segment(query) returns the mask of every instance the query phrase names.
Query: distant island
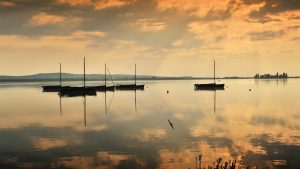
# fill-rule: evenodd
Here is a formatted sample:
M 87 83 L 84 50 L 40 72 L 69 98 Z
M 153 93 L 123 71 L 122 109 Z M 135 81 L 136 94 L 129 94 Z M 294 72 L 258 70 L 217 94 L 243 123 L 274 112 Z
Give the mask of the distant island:
M 262 74 L 264 75 L 257 74 L 253 77 L 256 79 L 286 79 L 288 78 L 288 74 L 286 73 L 279 74 L 278 71 L 277 73 L 273 75 L 269 74 Z
M 34 82 L 55 81 L 59 81 L 59 73 L 39 73 L 34 75 L 14 76 L 0 75 L 0 82 Z M 202 80 L 200 79 L 205 80 L 203 79 L 210 80 L 214 78 L 212 77 L 204 77 L 182 76 L 172 76 L 174 77 L 168 76 L 163 76 L 143 75 L 137 75 L 137 80 Z M 285 73 L 283 74 L 273 75 L 267 74 L 261 75 L 257 74 L 253 77 L 241 77 L 237 76 L 221 77 L 216 77 L 216 79 L 262 79 L 283 78 L 300 78 L 299 76 L 290 77 Z M 83 74 L 62 73 L 62 80 L 65 81 L 82 81 L 83 79 Z M 129 80 L 133 80 L 134 76 L 133 75 L 123 74 L 112 74 L 111 76 L 107 76 L 107 80 L 111 80 L 112 79 L 115 81 Z M 86 77 L 87 81 L 103 81 L 105 76 L 104 74 L 87 74 Z

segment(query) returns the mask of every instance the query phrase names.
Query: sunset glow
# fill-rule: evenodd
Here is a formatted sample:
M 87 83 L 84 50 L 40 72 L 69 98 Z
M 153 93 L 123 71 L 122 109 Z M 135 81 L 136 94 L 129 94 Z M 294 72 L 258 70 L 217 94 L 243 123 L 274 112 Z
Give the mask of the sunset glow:
M 15 75 L 30 74 L 42 72 L 56 72 L 58 62 L 63 63 L 65 72 L 82 73 L 81 62 L 84 55 L 87 59 L 88 73 L 100 73 L 101 67 L 104 63 L 108 63 L 114 73 L 131 73 L 133 64 L 138 63 L 140 74 L 163 75 L 178 75 L 211 76 L 211 64 L 213 59 L 217 60 L 218 67 L 217 72 L 219 76 L 251 76 L 257 72 L 287 72 L 292 75 L 300 74 L 297 63 L 299 62 L 300 28 L 299 22 L 300 14 L 300 2 L 293 0 L 228 0 L 224 1 L 214 0 L 115 0 L 49 0 L 45 1 L 31 0 L 24 1 L 18 0 L 0 0 L 0 41 L 1 57 L 0 70 L 1 74 Z

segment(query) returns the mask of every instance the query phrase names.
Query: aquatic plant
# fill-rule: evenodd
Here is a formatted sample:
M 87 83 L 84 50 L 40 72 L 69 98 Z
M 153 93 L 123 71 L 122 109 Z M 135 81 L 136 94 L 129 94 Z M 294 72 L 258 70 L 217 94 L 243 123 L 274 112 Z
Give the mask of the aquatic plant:
M 224 161 L 223 163 L 223 159 L 221 157 L 217 158 L 217 160 L 210 165 L 210 164 L 206 166 L 202 166 L 202 154 L 198 155 L 200 156 L 196 156 L 196 169 L 249 169 L 253 168 L 257 169 L 257 166 L 252 167 L 248 164 L 246 163 L 249 163 L 244 160 L 245 159 L 243 155 L 239 161 L 238 162 L 237 158 L 233 159 L 234 160 Z M 198 162 L 199 160 L 199 164 L 198 166 Z

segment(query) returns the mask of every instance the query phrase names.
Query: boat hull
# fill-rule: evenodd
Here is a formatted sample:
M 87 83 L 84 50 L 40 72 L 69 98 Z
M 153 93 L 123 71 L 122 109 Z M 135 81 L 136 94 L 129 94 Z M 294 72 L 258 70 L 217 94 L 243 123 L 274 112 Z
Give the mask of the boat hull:
M 224 90 L 224 86 L 226 85 L 223 84 L 210 83 L 206 84 L 194 84 L 194 89 L 197 90 Z
M 59 93 L 60 96 L 72 97 L 81 96 L 96 96 L 96 92 L 95 88 L 91 87 L 68 87 L 66 88 L 61 88 L 60 92 Z
M 114 91 L 115 90 L 115 86 L 107 86 L 103 85 L 101 86 L 89 86 L 89 88 L 93 88 L 97 91 Z
M 132 84 L 129 84 L 125 85 L 117 85 L 116 88 L 118 90 L 144 90 L 144 85 L 138 85 Z
M 43 90 L 43 92 L 58 92 L 62 89 L 60 88 L 66 88 L 70 86 L 64 86 L 54 85 L 52 86 L 42 86 Z

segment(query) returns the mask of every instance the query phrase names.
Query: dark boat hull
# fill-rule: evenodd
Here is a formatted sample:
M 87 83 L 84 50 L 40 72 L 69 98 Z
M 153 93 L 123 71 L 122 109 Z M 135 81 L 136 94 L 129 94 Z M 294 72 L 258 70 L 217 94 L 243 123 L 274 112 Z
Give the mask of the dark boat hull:
M 62 89 L 60 88 L 66 88 L 70 86 L 64 86 L 54 85 L 52 86 L 42 86 L 43 90 L 43 92 L 58 92 Z
M 114 91 L 115 90 L 115 86 L 107 86 L 103 85 L 101 86 L 89 86 L 89 88 L 93 88 L 97 91 Z
M 224 86 L 226 85 L 223 84 L 210 83 L 206 84 L 194 84 L 194 89 L 197 90 L 224 90 Z
M 60 96 L 72 97 L 81 96 L 96 96 L 96 92 L 95 88 L 91 87 L 67 87 L 65 88 L 61 88 L 60 92 L 59 93 Z
M 118 90 L 144 90 L 144 85 L 137 85 L 133 84 L 130 84 L 126 85 L 117 85 L 116 88 Z

